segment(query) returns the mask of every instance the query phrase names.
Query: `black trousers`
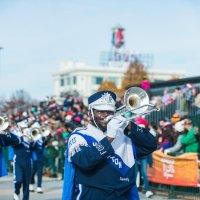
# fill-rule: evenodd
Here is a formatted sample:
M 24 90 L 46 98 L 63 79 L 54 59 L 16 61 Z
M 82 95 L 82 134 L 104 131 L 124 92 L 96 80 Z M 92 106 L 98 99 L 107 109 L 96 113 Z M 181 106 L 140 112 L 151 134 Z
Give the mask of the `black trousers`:
M 31 182 L 29 183 L 34 184 L 35 184 L 35 176 L 37 173 L 37 187 L 42 187 L 42 183 L 43 167 L 43 160 L 35 160 L 37 161 L 33 161 L 33 165 L 31 177 Z
M 14 160 L 14 182 L 15 192 L 16 194 L 20 194 L 20 191 L 22 185 L 23 187 L 23 200 L 29 200 L 29 185 L 31 177 L 31 160 Z

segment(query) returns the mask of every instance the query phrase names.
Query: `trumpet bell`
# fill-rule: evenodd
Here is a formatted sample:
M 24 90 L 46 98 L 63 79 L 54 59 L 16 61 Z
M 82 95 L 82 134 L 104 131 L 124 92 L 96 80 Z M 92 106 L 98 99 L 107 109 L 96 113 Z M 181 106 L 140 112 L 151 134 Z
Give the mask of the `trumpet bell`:
M 0 131 L 3 131 L 8 128 L 9 124 L 8 118 L 5 116 L 1 115 L 0 118 Z
M 138 115 L 145 112 L 148 108 L 149 100 L 148 94 L 142 89 L 138 87 L 130 87 L 126 92 L 124 96 L 124 102 L 127 108 L 134 114 Z
M 41 133 L 43 137 L 48 137 L 50 135 L 51 131 L 49 127 L 45 125 L 42 125 L 41 128 Z
M 40 129 L 38 128 L 32 128 L 31 131 L 31 136 L 34 137 L 38 136 L 40 133 Z

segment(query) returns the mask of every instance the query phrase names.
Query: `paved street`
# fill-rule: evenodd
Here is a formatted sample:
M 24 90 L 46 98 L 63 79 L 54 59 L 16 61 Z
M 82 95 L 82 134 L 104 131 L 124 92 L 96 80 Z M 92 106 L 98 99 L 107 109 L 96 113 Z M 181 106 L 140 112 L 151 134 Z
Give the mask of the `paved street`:
M 44 193 L 43 194 L 39 194 L 35 192 L 33 193 L 32 191 L 30 194 L 30 200 L 60 200 L 61 198 L 61 193 L 62 181 L 58 181 L 58 180 L 54 178 L 50 178 L 44 177 L 43 186 Z M 0 200 L 12 200 L 13 198 L 13 187 L 12 176 L 8 176 L 0 178 Z
M 44 177 L 43 186 L 44 193 L 42 194 L 35 193 L 30 193 L 30 200 L 61 200 L 62 186 L 62 181 L 58 181 L 57 179 L 53 178 Z M 13 198 L 13 191 L 12 176 L 8 176 L 0 178 L 0 200 L 12 200 Z M 156 195 L 151 198 L 153 200 L 165 200 L 169 198 L 163 197 L 161 197 Z M 140 193 L 141 200 L 145 200 L 146 199 L 143 194 Z

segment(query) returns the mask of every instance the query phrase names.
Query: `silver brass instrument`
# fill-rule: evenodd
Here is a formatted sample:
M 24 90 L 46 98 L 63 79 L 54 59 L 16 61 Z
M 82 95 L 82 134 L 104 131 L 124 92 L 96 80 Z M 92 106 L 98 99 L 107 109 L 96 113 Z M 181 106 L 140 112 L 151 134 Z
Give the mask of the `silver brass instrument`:
M 22 133 L 23 136 L 35 141 L 40 139 L 42 137 L 47 137 L 50 133 L 50 129 L 48 132 L 48 128 L 46 125 L 45 127 L 40 125 L 37 121 L 31 122 L 32 123 L 28 122 L 30 121 L 24 120 L 20 122 L 17 123 L 19 124 L 17 124 L 19 128 Z
M 51 132 L 50 128 L 47 126 L 43 125 L 42 127 L 41 125 L 40 131 L 41 129 L 41 133 L 43 137 L 48 137 Z
M 117 109 L 116 114 L 115 112 L 114 116 L 119 115 L 124 115 L 124 117 L 127 113 L 131 113 L 131 117 L 127 117 L 127 121 L 134 119 L 135 117 L 149 114 L 153 111 L 159 111 L 159 109 L 154 105 L 149 103 L 149 98 L 147 93 L 142 89 L 138 87 L 131 87 L 125 92 L 124 97 L 124 105 Z
M 50 130 L 47 126 L 42 126 L 38 127 L 35 127 L 31 128 L 31 137 L 34 139 L 38 138 L 39 136 L 42 137 L 48 137 L 51 131 Z
M 39 123 L 37 122 L 35 122 L 31 124 L 30 129 L 30 134 L 33 140 L 36 140 L 42 137 L 41 131 L 41 127 Z
M 7 129 L 9 125 L 9 121 L 7 116 L 2 114 L 0 114 L 0 131 L 3 131 Z
M 31 136 L 33 139 L 38 137 L 41 133 L 39 128 L 38 127 L 34 127 L 30 129 L 32 130 L 30 132 Z

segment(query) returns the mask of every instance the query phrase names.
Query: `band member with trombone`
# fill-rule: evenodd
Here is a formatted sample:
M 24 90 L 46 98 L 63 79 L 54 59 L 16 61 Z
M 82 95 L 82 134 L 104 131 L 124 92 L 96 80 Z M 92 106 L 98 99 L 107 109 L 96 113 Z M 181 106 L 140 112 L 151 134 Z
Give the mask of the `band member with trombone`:
M 31 134 L 31 130 L 27 121 L 28 120 L 24 120 L 20 122 L 18 122 L 18 129 L 16 129 L 16 134 L 17 134 L 21 137 L 22 141 L 21 143 L 15 146 L 12 146 L 14 151 L 14 156 L 13 160 L 14 166 L 13 170 L 14 178 L 14 190 L 15 188 L 14 196 L 14 200 L 19 200 L 21 186 L 23 185 L 23 196 L 22 200 L 29 200 L 29 185 L 31 177 L 32 157 L 31 158 L 32 151 L 34 148 L 35 143 Z
M 44 149 L 47 143 L 47 137 L 50 133 L 50 129 L 44 126 L 40 126 L 33 128 L 32 132 L 36 132 L 34 134 L 35 147 L 34 150 L 32 154 L 33 160 L 33 165 L 32 170 L 31 179 L 29 187 L 29 191 L 34 192 L 35 176 L 37 172 L 37 185 L 36 192 L 39 193 L 43 193 L 42 186 L 43 165 L 44 163 Z M 34 127 L 34 124 L 33 125 Z
M 0 115 L 0 146 L 12 146 L 14 151 L 14 155 L 13 162 L 14 185 L 15 191 L 13 196 L 14 200 L 20 200 L 19 195 L 21 186 L 23 183 L 23 200 L 29 200 L 29 186 L 31 170 L 31 149 L 33 144 L 31 136 L 29 133 L 28 124 L 24 121 L 18 123 L 18 127 L 14 129 L 9 129 L 9 123 L 8 118 L 4 115 Z
M 70 136 L 68 142 L 66 151 L 65 170 L 62 200 L 70 200 L 74 199 L 89 200 L 93 199 L 98 200 L 102 200 L 106 199 L 113 200 L 138 200 L 139 196 L 135 182 L 135 172 L 134 167 L 136 159 L 149 154 L 156 150 L 157 146 L 156 140 L 147 129 L 139 127 L 134 123 L 132 121 L 134 114 L 140 114 L 147 113 L 147 107 L 154 107 L 148 103 L 148 96 L 145 91 L 139 88 L 130 88 L 132 89 L 127 91 L 124 97 L 126 105 L 122 106 L 116 113 L 116 106 L 115 108 L 116 98 L 116 94 L 110 91 L 101 91 L 91 95 L 88 99 L 90 122 L 85 128 L 76 129 Z M 126 113 L 132 111 L 132 117 L 128 119 L 124 117 Z M 125 134 L 126 128 L 127 126 L 131 127 L 129 134 Z

